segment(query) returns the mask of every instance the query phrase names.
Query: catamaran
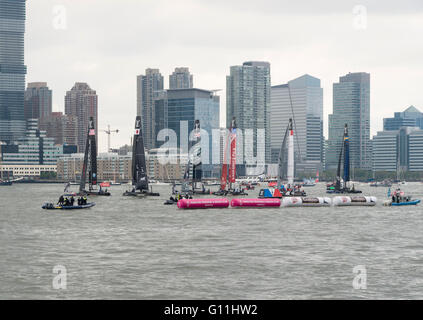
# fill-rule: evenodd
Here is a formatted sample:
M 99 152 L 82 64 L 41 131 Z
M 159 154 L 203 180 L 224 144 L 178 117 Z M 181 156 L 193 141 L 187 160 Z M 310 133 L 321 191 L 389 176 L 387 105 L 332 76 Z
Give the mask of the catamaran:
M 259 194 L 259 198 L 281 198 L 285 196 L 304 196 L 307 194 L 298 187 L 294 185 L 294 134 L 292 118 L 290 118 L 289 121 L 280 150 L 278 161 L 278 177 L 277 181 L 276 188 L 261 189 Z M 285 153 L 287 141 L 288 145 L 287 151 Z M 285 185 L 281 184 L 287 180 L 287 184 Z
M 343 144 L 339 156 L 336 179 L 335 183 L 332 184 L 327 187 L 327 193 L 363 193 L 359 190 L 356 190 L 354 184 L 350 185 L 350 166 L 349 143 L 348 126 L 346 123 L 344 127 Z M 341 178 L 341 164 L 343 158 L 343 178 Z
M 141 197 L 150 196 L 160 196 L 160 194 L 156 193 L 149 189 L 149 182 L 147 174 L 146 165 L 146 160 L 141 125 L 141 117 L 137 115 L 135 125 L 135 129 L 133 141 L 132 162 L 132 190 L 129 190 L 123 193 L 123 196 Z
M 239 186 L 241 185 L 236 185 L 236 145 L 237 139 L 236 128 L 237 130 L 236 122 L 236 118 L 234 117 L 232 118 L 229 134 L 226 138 L 222 168 L 220 187 L 219 191 L 212 193 L 215 195 L 221 196 L 230 194 L 233 195 L 249 195 Z M 228 176 L 228 156 L 227 152 L 228 150 L 228 146 L 230 146 L 229 174 L 229 179 Z
M 94 121 L 93 117 L 90 117 L 85 149 L 84 160 L 81 177 L 79 189 L 79 195 L 85 195 L 110 196 L 110 192 L 101 188 L 97 189 L 97 154 L 96 139 Z M 88 169 L 88 179 L 89 189 L 87 190 L 85 189 L 86 185 L 87 173 Z

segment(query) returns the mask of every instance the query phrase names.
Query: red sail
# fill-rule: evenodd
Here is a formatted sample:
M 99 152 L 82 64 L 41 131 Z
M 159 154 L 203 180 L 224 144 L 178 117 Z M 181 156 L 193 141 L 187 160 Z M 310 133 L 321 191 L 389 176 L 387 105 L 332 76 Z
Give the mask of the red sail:
M 229 173 L 229 182 L 231 183 L 235 183 L 236 181 L 236 128 L 232 128 L 231 133 L 231 155 Z

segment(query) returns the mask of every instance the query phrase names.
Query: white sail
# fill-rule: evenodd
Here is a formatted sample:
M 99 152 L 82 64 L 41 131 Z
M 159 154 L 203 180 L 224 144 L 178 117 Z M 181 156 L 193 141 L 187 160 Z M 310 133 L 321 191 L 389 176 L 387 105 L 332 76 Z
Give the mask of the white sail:
M 293 186 L 294 182 L 294 134 L 292 126 L 292 119 L 290 119 L 289 122 L 289 126 L 288 131 L 289 129 L 288 144 L 288 156 L 287 171 L 287 175 L 288 185 Z

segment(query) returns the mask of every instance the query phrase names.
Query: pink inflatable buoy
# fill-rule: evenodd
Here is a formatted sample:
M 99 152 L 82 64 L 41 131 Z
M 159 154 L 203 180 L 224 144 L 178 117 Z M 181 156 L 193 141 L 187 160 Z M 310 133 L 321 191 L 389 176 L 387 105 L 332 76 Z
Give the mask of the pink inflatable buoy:
M 183 209 L 197 209 L 218 208 L 225 208 L 229 207 L 229 200 L 225 198 L 221 199 L 215 198 L 211 198 L 213 199 L 183 199 L 179 200 L 177 204 L 178 208 Z
M 277 198 L 261 199 L 249 199 L 242 198 L 238 199 L 232 199 L 231 204 L 232 207 L 280 207 L 281 203 L 281 200 Z

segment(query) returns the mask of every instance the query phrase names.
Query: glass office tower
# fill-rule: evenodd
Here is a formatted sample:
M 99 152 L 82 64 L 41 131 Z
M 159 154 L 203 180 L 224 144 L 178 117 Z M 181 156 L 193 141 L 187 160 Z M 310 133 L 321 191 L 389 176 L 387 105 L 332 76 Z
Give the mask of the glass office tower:
M 22 137 L 25 135 L 26 124 L 24 118 L 24 101 L 25 83 L 26 67 L 24 64 L 24 38 L 25 26 L 26 4 L 25 0 L 0 0 L 0 141 L 10 142 Z

